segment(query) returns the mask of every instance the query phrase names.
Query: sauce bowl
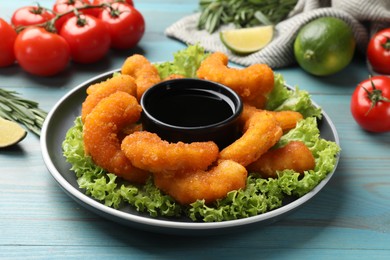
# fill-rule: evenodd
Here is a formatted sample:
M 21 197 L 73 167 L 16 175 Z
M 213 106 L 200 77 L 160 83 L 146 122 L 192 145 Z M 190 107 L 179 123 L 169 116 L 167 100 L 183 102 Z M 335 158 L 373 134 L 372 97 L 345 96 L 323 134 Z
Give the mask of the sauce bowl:
M 221 84 L 205 80 L 190 78 L 184 78 L 182 79 L 174 79 L 158 83 L 147 90 L 143 95 L 140 102 L 143 110 L 141 119 L 144 130 L 155 133 L 164 140 L 171 142 L 177 142 L 181 141 L 187 143 L 209 141 L 213 141 L 222 149 L 237 139 L 240 133 L 238 123 L 238 119 L 243 109 L 243 105 L 239 96 L 231 89 Z

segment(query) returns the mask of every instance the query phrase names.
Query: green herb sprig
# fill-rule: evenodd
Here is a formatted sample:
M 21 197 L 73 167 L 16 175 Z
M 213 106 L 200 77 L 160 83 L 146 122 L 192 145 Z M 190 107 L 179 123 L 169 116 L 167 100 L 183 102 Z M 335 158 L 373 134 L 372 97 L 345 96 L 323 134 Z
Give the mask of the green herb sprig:
M 17 92 L 5 90 L 0 88 L 0 117 L 12 121 L 20 123 L 32 132 L 39 136 L 40 136 L 41 130 L 44 120 L 48 113 L 39 108 L 37 102 L 29 100 L 19 97 Z
M 243 28 L 261 25 L 267 25 L 276 24 L 286 18 L 290 11 L 293 9 L 297 2 L 297 0 L 200 0 L 199 5 L 201 13 L 198 23 L 198 29 L 204 29 L 211 33 L 215 32 L 221 25 L 232 23 L 234 24 L 236 28 Z

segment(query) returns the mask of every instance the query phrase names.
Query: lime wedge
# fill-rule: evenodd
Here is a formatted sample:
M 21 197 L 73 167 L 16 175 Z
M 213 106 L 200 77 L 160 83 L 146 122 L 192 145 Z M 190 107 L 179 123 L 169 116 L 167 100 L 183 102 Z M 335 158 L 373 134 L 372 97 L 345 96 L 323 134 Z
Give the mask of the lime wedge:
M 220 38 L 223 44 L 230 50 L 238 54 L 249 54 L 257 51 L 263 48 L 270 43 L 273 37 L 273 31 L 274 29 L 272 25 L 265 26 L 260 26 L 248 28 L 244 28 L 221 31 Z
M 27 134 L 27 132 L 18 124 L 12 121 L 6 120 L 2 118 L 0 118 L 0 148 L 7 147 L 15 144 L 24 139 Z

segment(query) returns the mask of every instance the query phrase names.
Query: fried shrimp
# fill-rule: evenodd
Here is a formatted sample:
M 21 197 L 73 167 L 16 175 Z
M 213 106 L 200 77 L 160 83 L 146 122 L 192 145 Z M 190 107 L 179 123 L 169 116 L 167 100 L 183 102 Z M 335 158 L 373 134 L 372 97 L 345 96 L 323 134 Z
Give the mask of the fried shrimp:
M 92 85 L 87 88 L 87 92 L 88 96 L 82 104 L 82 109 L 81 114 L 82 122 L 85 122 L 85 118 L 102 99 L 118 91 L 122 91 L 127 93 L 133 96 L 136 96 L 136 90 L 137 88 L 133 78 L 128 75 L 117 75 L 112 77 L 105 81 L 98 83 Z
M 258 107 L 263 107 L 266 100 L 265 95 L 273 89 L 274 85 L 274 74 L 271 68 L 265 64 L 255 64 L 243 69 L 233 68 L 228 67 L 228 57 L 224 54 L 220 52 L 215 52 L 206 58 L 201 64 L 197 72 L 199 78 L 221 83 L 231 88 L 239 95 L 240 95 L 244 102 L 247 102 Z
M 223 149 L 220 153 L 220 159 L 226 159 L 236 161 L 245 167 L 259 158 L 263 154 L 269 150 L 279 140 L 282 135 L 282 130 L 278 123 L 272 114 L 266 111 L 257 111 L 250 116 L 244 127 L 244 134 L 238 139 L 230 145 Z
M 207 203 L 226 197 L 227 193 L 234 190 L 245 189 L 247 178 L 247 170 L 240 164 L 230 160 L 222 160 L 214 167 L 208 171 L 204 171 L 200 170 L 192 172 L 189 172 L 172 177 L 166 177 L 163 175 L 154 174 L 154 181 L 156 186 L 163 191 L 171 196 L 181 204 L 190 204 L 198 200 L 203 200 Z
M 179 173 L 198 170 L 206 170 L 213 162 L 217 160 L 219 152 L 218 146 L 213 142 L 201 142 L 185 143 L 181 142 L 175 143 L 170 143 L 162 139 L 156 134 L 145 131 L 136 132 L 124 138 L 121 147 L 127 157 L 133 165 L 141 169 L 156 173 L 170 175 L 174 173 Z
M 163 79 L 163 81 L 165 81 L 175 79 L 180 79 L 185 78 L 185 76 L 178 74 L 172 74 Z
M 296 125 L 303 117 L 301 113 L 294 111 L 266 111 L 272 114 L 280 125 L 284 133 L 285 132 L 292 129 L 296 127 Z M 240 117 L 240 121 L 242 125 L 243 124 L 255 113 L 261 110 L 247 104 L 244 104 L 243 111 Z
M 303 142 L 297 141 L 292 141 L 283 147 L 269 151 L 263 155 L 256 161 L 248 166 L 247 167 L 248 171 L 252 172 L 256 172 L 260 174 L 263 178 L 277 178 L 277 172 L 285 169 L 289 169 L 293 170 L 302 174 L 308 170 L 314 169 L 315 165 L 315 160 L 313 155 L 307 146 Z
M 118 136 L 120 130 L 127 125 L 138 121 L 141 111 L 141 107 L 138 103 L 135 97 L 125 92 L 118 91 L 101 100 L 86 118 L 83 131 L 84 146 L 87 154 L 90 155 L 95 163 L 109 172 L 113 173 L 130 181 L 140 183 L 144 183 L 150 174 L 133 166 L 122 151 L 120 147 L 121 140 Z
M 142 95 L 147 89 L 161 81 L 157 68 L 148 60 L 144 56 L 136 54 L 127 58 L 122 66 L 121 70 L 122 74 L 129 75 L 134 77 L 137 88 L 137 97 L 139 101 Z

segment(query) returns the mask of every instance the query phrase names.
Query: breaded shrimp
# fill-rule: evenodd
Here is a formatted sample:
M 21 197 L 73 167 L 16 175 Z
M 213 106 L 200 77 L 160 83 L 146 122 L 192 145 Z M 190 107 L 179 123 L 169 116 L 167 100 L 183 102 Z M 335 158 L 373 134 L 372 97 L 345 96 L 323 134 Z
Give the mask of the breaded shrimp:
M 283 132 L 287 132 L 289 130 L 294 129 L 296 125 L 303 117 L 301 113 L 294 111 L 266 111 L 273 115 L 280 125 L 283 131 Z M 240 122 L 241 124 L 245 124 L 252 115 L 256 112 L 260 111 L 262 110 L 244 103 L 243 110 L 243 111 L 240 117 Z
M 247 178 L 247 170 L 240 164 L 230 160 L 221 160 L 215 167 L 208 171 L 199 170 L 194 172 L 189 172 L 171 177 L 166 177 L 163 175 L 155 174 L 154 179 L 155 185 L 160 189 L 171 196 L 181 204 L 190 204 L 198 200 L 203 200 L 207 203 L 226 197 L 227 193 L 234 190 L 245 189 Z
M 161 81 L 157 68 L 148 60 L 144 56 L 136 54 L 127 58 L 122 66 L 121 70 L 122 74 L 130 75 L 130 76 L 134 77 L 137 88 L 137 97 L 139 101 L 142 95 L 147 89 Z
M 208 56 L 201 64 L 197 72 L 199 78 L 221 83 L 231 88 L 246 102 L 253 104 L 259 103 L 259 105 L 264 105 L 264 96 L 274 88 L 274 74 L 271 68 L 265 64 L 255 64 L 243 69 L 233 68 L 228 67 L 228 57 L 224 54 L 220 52 L 215 52 Z
M 269 150 L 274 144 L 276 144 L 282 135 L 282 130 L 278 123 L 272 114 L 266 111 L 257 111 L 250 116 L 244 127 L 245 131 L 242 136 L 230 145 L 223 149 L 220 153 L 220 159 L 224 159 L 236 161 L 245 167 L 259 158 L 263 154 Z
M 165 81 L 173 79 L 180 79 L 185 78 L 185 76 L 178 74 L 172 74 L 163 79 L 163 81 Z
M 303 119 L 303 117 L 301 113 L 294 111 L 270 111 L 272 115 L 273 115 L 280 125 L 283 131 L 283 132 L 287 132 L 287 131 L 292 129 L 296 127 L 296 125 L 299 121 Z
M 127 157 L 132 163 L 134 166 L 154 173 L 170 175 L 174 173 L 179 173 L 198 170 L 206 170 L 213 162 L 217 160 L 219 152 L 218 146 L 213 142 L 200 142 L 186 143 L 180 142 L 174 143 L 170 143 L 162 139 L 156 134 L 145 131 L 136 132 L 124 138 L 121 147 Z
M 87 154 L 90 155 L 95 163 L 109 172 L 113 173 L 130 181 L 140 183 L 144 183 L 150 174 L 133 166 L 122 151 L 120 147 L 120 140 L 118 136 L 119 132 L 127 125 L 138 121 L 141 111 L 141 107 L 138 103 L 135 97 L 125 92 L 118 91 L 101 100 L 86 118 L 83 130 L 83 134 L 84 146 Z
M 118 91 L 122 91 L 127 93 L 133 96 L 136 96 L 136 90 L 137 88 L 133 78 L 128 75 L 117 75 L 111 78 L 110 78 L 105 81 L 98 83 L 92 85 L 87 88 L 87 92 L 88 96 L 82 104 L 82 109 L 81 114 L 82 122 L 85 122 L 85 118 L 102 99 Z
M 283 147 L 269 151 L 260 157 L 258 160 L 247 166 L 247 170 L 251 172 L 256 172 L 260 174 L 263 178 L 277 178 L 277 172 L 285 169 L 289 169 L 293 170 L 302 174 L 308 170 L 314 169 L 315 165 L 315 161 L 314 157 L 309 149 L 303 142 L 297 141 L 292 141 Z

